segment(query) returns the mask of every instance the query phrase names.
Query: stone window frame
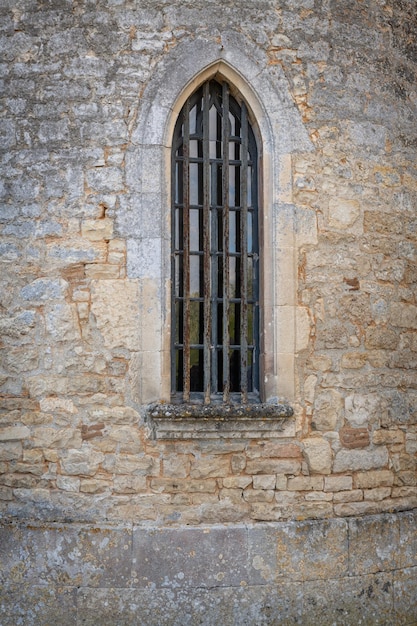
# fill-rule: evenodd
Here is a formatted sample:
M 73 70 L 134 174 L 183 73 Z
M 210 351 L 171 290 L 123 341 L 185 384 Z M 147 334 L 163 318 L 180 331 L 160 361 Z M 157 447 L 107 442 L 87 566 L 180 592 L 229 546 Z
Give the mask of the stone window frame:
M 171 142 L 176 121 L 186 99 L 204 82 L 214 77 L 226 80 L 241 94 L 250 110 L 259 139 L 260 180 L 262 212 L 262 259 L 263 269 L 261 291 L 263 295 L 262 355 L 263 400 L 272 403 L 283 400 L 291 405 L 296 397 L 295 359 L 296 355 L 296 314 L 295 208 L 292 202 L 292 153 L 312 151 L 312 145 L 291 96 L 287 81 L 279 67 L 269 65 L 266 57 L 250 42 L 236 33 L 224 33 L 221 43 L 204 40 L 187 41 L 172 49 L 161 59 L 141 97 L 137 114 L 133 121 L 125 160 L 127 193 L 116 221 L 120 235 L 127 238 L 127 278 L 138 282 L 141 347 L 131 365 L 132 396 L 138 404 L 169 403 L 171 392 L 170 290 L 171 214 L 170 208 Z

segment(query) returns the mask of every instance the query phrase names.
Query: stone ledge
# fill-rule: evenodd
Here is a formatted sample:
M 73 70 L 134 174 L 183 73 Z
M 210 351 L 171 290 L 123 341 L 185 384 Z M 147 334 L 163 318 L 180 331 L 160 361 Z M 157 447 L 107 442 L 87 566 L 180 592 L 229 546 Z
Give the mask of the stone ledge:
M 259 404 L 204 405 L 200 404 L 152 404 L 147 411 L 147 422 L 151 429 L 152 437 L 156 439 L 173 439 L 254 438 L 290 437 L 295 435 L 295 424 L 292 407 L 286 404 L 259 403 Z

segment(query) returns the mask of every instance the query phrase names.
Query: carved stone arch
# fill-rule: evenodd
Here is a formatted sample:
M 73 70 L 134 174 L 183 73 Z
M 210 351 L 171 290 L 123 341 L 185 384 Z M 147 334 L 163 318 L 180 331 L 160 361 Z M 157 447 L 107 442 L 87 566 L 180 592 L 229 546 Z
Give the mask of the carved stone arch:
M 128 277 L 139 281 L 140 289 L 151 306 L 141 306 L 143 348 L 137 363 L 146 362 L 148 373 L 142 383 L 138 399 L 143 403 L 169 399 L 170 389 L 169 285 L 170 277 L 170 149 L 174 126 L 185 100 L 204 82 L 213 76 L 222 77 L 243 97 L 251 113 L 251 121 L 258 136 L 261 169 L 262 211 L 263 315 L 263 359 L 264 399 L 278 396 L 293 400 L 295 396 L 296 294 L 295 239 L 295 211 L 291 197 L 291 153 L 312 151 L 312 145 L 297 109 L 292 100 L 288 84 L 280 68 L 268 65 L 266 55 L 240 34 L 231 32 L 223 34 L 222 41 L 195 40 L 182 43 L 167 53 L 156 68 L 141 98 L 137 116 L 130 133 L 130 143 L 126 152 L 126 172 L 127 192 L 117 218 L 118 231 L 127 239 L 127 255 Z

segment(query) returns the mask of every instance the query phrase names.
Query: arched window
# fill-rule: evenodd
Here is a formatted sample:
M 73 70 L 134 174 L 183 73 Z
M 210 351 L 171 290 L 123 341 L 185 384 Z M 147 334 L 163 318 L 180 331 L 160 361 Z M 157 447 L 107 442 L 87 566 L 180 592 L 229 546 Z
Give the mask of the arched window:
M 259 255 L 258 200 L 258 153 L 255 137 L 244 101 L 236 93 L 233 97 L 229 84 L 212 79 L 206 82 L 187 99 L 177 119 L 172 145 L 172 364 L 171 376 L 173 396 L 185 402 L 201 399 L 206 404 L 216 401 L 245 403 L 259 399 Z

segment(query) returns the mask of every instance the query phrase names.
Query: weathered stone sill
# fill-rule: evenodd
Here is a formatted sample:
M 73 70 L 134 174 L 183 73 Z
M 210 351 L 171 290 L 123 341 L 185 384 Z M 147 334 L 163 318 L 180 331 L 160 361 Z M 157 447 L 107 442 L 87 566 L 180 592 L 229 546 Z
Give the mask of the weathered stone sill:
M 154 439 L 249 438 L 269 438 L 289 436 L 293 436 L 295 427 L 292 407 L 286 404 L 257 403 L 259 404 L 204 405 L 200 404 L 155 404 L 149 407 L 147 415 Z

